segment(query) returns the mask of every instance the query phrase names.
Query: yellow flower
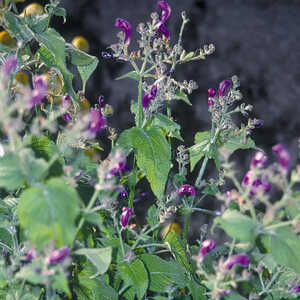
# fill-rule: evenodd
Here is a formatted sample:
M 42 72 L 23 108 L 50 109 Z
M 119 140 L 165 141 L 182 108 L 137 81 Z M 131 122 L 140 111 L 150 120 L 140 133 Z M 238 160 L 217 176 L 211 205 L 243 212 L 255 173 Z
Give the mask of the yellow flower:
M 24 85 L 29 85 L 29 76 L 27 75 L 28 74 L 22 71 L 19 71 L 15 76 L 16 81 Z
M 73 38 L 72 42 L 73 46 L 82 51 L 87 52 L 89 51 L 89 44 L 87 40 L 82 36 L 77 36 Z
M 10 35 L 10 33 L 6 31 L 1 31 L 0 34 L 0 43 L 1 43 L 6 46 L 9 47 L 16 47 L 17 43 L 16 39 Z
M 81 110 L 85 111 L 89 110 L 90 106 L 90 105 L 89 101 L 85 98 L 83 98 L 80 102 L 80 104 Z
M 35 16 L 42 15 L 44 13 L 44 9 L 43 6 L 37 3 L 33 3 L 28 5 L 24 8 L 24 9 L 21 15 L 23 18 L 26 14 L 26 16 Z
M 178 233 L 180 235 L 182 234 L 182 230 L 181 226 L 177 223 L 170 223 L 166 225 L 161 229 L 160 234 L 160 236 L 164 239 L 167 235 L 169 232 L 174 231 Z

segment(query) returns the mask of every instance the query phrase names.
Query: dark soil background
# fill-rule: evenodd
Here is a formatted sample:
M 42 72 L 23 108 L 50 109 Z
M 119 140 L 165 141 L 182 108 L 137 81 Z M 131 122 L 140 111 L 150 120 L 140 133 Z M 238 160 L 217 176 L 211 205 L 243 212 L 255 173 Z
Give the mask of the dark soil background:
M 192 144 L 195 132 L 209 129 L 209 116 L 207 112 L 207 88 L 218 86 L 219 82 L 234 75 L 238 75 L 241 82 L 241 89 L 244 95 L 244 101 L 255 106 L 252 116 L 264 120 L 264 125 L 253 134 L 258 146 L 270 154 L 270 160 L 275 159 L 271 154 L 271 146 L 280 142 L 286 146 L 292 154 L 293 165 L 298 160 L 298 139 L 300 135 L 300 104 L 300 0 L 168 0 L 173 10 L 168 24 L 172 38 L 175 44 L 181 23 L 180 12 L 185 10 L 190 21 L 184 32 L 184 48 L 191 51 L 206 44 L 213 43 L 216 48 L 215 53 L 203 61 L 188 64 L 174 75 L 179 78 L 194 79 L 200 87 L 191 95 L 192 108 L 182 103 L 174 105 L 174 113 L 177 120 L 182 126 L 182 133 L 188 146 Z M 95 102 L 100 94 L 104 95 L 106 102 L 114 106 L 115 114 L 109 121 L 113 127 L 124 129 L 130 127 L 133 120 L 129 113 L 130 100 L 136 98 L 137 88 L 133 80 L 114 81 L 115 78 L 128 70 L 124 63 L 101 59 L 101 51 L 105 51 L 106 47 L 116 42 L 116 34 L 118 30 L 114 28 L 115 19 L 119 17 L 127 19 L 135 28 L 139 23 L 148 20 L 151 12 L 155 11 L 160 12 L 156 5 L 157 0 L 63 0 L 61 5 L 67 9 L 67 22 L 62 25 L 62 19 L 58 19 L 55 26 L 69 43 L 75 35 L 83 35 L 90 41 L 91 53 L 100 59 L 99 66 L 88 84 L 87 95 L 90 100 Z M 253 151 L 241 151 L 235 155 L 242 175 L 247 169 Z M 130 50 L 135 50 L 132 44 Z

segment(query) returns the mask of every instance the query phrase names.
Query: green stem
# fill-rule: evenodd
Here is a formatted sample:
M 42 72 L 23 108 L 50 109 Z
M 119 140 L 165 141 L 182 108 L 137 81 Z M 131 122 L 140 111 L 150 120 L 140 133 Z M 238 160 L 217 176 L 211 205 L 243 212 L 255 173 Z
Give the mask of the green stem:
M 201 212 L 214 216 L 218 216 L 218 214 L 212 211 L 200 208 L 192 208 L 193 211 L 197 211 Z
M 124 247 L 122 236 L 122 230 L 119 230 L 119 227 L 117 231 L 118 231 L 118 232 L 120 243 L 121 248 L 123 257 L 125 256 L 125 252 Z
M 97 199 L 100 192 L 100 190 L 99 189 L 95 189 L 91 199 L 90 200 L 89 204 L 88 205 L 85 210 L 87 212 L 89 212 L 93 206 Z M 84 223 L 85 218 L 83 217 L 82 216 L 80 220 L 77 228 L 75 238 L 77 235 Z
M 143 233 L 141 234 L 145 235 L 146 235 L 154 231 L 158 228 L 160 227 L 160 223 L 159 223 L 155 225 Z M 134 250 L 142 238 L 142 236 L 140 235 L 131 248 L 133 250 Z
M 199 172 L 198 176 L 195 183 L 195 186 L 198 187 L 201 181 L 205 170 L 207 165 L 208 159 L 209 159 L 208 156 L 205 156 L 205 157 L 202 163 L 201 168 Z
M 192 214 L 192 210 L 189 209 L 187 213 L 185 215 L 184 230 L 183 235 L 183 239 L 186 246 L 188 239 L 188 232 L 190 220 Z
M 236 241 L 235 237 L 232 241 L 229 252 L 229 257 L 231 257 L 235 246 Z
M 129 208 L 133 208 L 134 197 L 135 193 L 135 189 L 137 177 L 137 168 L 135 160 L 134 161 L 134 166 L 130 180 L 130 184 L 129 188 L 130 188 L 129 194 L 128 205 Z
M 268 226 L 264 229 L 269 230 L 270 230 L 278 228 L 287 226 L 292 225 L 295 221 L 296 220 L 300 218 L 300 214 L 298 214 L 293 220 L 287 221 L 282 222 Z

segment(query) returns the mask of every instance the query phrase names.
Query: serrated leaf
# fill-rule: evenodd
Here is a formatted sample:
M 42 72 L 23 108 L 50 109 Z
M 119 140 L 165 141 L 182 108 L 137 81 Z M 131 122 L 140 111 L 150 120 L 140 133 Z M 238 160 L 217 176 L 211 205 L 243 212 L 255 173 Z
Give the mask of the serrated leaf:
M 120 263 L 118 266 L 118 271 L 121 277 L 127 285 L 133 286 L 138 299 L 142 299 L 146 292 L 149 283 L 148 274 L 142 261 L 138 259 L 136 259 L 136 260 L 130 263 Z
M 93 267 L 91 264 L 87 264 L 81 272 L 80 272 L 78 277 L 80 286 L 75 286 L 75 290 L 78 300 L 119 300 L 118 293 L 114 289 L 102 280 L 98 279 L 90 279 L 93 274 Z
M 20 172 L 19 163 L 19 158 L 16 154 L 12 153 L 8 153 L 1 157 L 0 158 L 0 187 L 4 188 L 7 190 L 14 190 L 24 185 L 25 181 L 25 176 Z
M 141 254 L 140 258 L 144 263 L 149 274 L 150 283 L 149 286 L 149 290 L 156 292 L 165 292 L 168 285 L 176 285 L 181 288 L 186 287 L 186 282 L 185 271 L 183 267 L 179 263 L 175 261 L 166 261 L 155 255 L 145 254 Z
M 126 153 L 129 153 L 130 148 L 134 149 L 136 156 L 138 167 L 144 172 L 153 192 L 159 199 L 163 197 L 168 174 L 171 167 L 171 151 L 170 146 L 167 142 L 164 135 L 159 128 L 153 127 L 149 130 L 145 130 L 141 128 L 134 127 L 124 131 L 120 136 L 118 143 L 120 147 L 124 148 Z
M 278 228 L 268 234 L 264 234 L 261 239 L 263 244 L 266 248 L 271 254 L 277 264 L 290 268 L 294 270 L 300 275 L 300 260 L 299 256 L 300 248 L 300 240 L 299 236 L 293 235 L 289 226 L 284 228 Z
M 9 30 L 16 39 L 25 43 L 32 39 L 33 37 L 33 33 L 25 23 L 24 21 L 25 20 L 20 17 L 9 11 L 5 11 L 7 12 L 4 12 L 4 16 L 8 24 L 8 28 Z
M 153 126 L 157 126 L 161 128 L 166 131 L 168 136 L 177 138 L 178 139 L 182 141 L 183 141 L 183 139 L 180 134 L 181 126 L 177 123 L 171 120 L 166 116 L 160 113 L 159 113 L 155 115 L 151 125 Z
M 190 165 L 191 171 L 193 171 L 196 165 L 205 155 L 209 149 L 210 141 L 210 131 L 205 131 L 203 132 L 197 132 L 195 135 L 194 141 L 195 145 L 189 148 L 190 158 Z
M 176 260 L 182 264 L 185 268 L 191 272 L 193 272 L 192 268 L 187 255 L 185 251 L 185 248 L 184 243 L 180 236 L 175 230 L 170 230 L 172 231 L 169 231 L 164 240 L 169 243 L 170 247 L 172 252 L 176 258 Z
M 223 146 L 232 154 L 234 152 L 239 149 L 252 149 L 250 148 L 256 149 L 256 146 L 254 141 L 249 137 L 245 138 L 247 139 L 245 140 L 244 134 L 240 134 L 242 135 L 233 136 L 229 138 Z
M 17 211 L 21 227 L 25 230 L 25 233 L 29 240 L 40 249 L 42 249 L 44 245 L 54 240 L 56 241 L 56 246 L 59 247 L 69 245 L 73 242 L 76 232 L 75 220 L 79 212 L 79 203 L 80 201 L 75 189 L 69 185 L 68 185 L 61 179 L 53 178 L 44 185 L 27 189 L 21 195 L 18 206 Z
M 187 104 L 191 106 L 192 106 L 192 104 L 189 99 L 188 96 L 182 91 L 178 90 L 175 92 L 175 96 L 172 98 L 176 100 L 181 100 L 185 102 Z
M 37 41 L 43 46 L 47 48 L 47 50 L 51 52 L 52 55 L 55 59 L 55 65 L 60 71 L 64 79 L 64 83 L 67 91 L 71 97 L 75 99 L 76 95 L 73 89 L 72 82 L 73 78 L 73 74 L 67 69 L 66 64 L 66 56 L 65 41 L 61 35 L 52 28 L 49 28 L 45 31 L 40 33 L 36 33 L 34 36 Z M 49 63 L 48 58 L 44 63 Z M 41 55 L 41 60 L 43 57 Z
M 111 247 L 107 247 L 105 248 L 101 248 L 93 249 L 83 248 L 76 251 L 75 250 L 75 254 L 82 255 L 86 256 L 90 261 L 96 268 L 97 271 L 96 274 L 92 275 L 91 278 L 95 278 L 96 276 L 104 274 L 107 270 L 111 262 L 112 254 L 112 249 Z
M 242 242 L 254 242 L 255 239 L 258 233 L 258 226 L 256 222 L 249 217 L 235 210 L 229 210 L 229 209 L 224 212 L 222 216 L 214 220 L 229 236 L 238 240 Z
M 86 83 L 94 71 L 97 67 L 98 63 L 99 62 L 97 57 L 93 56 L 90 55 L 76 48 L 70 44 L 68 44 L 67 51 L 67 52 L 70 56 L 71 60 L 71 63 L 76 66 L 81 77 L 83 86 L 83 90 L 85 90 Z
M 132 72 L 129 72 L 116 78 L 115 80 L 120 80 L 125 78 L 129 78 L 133 79 L 137 81 L 139 81 L 139 79 L 140 75 L 135 71 L 130 71 Z

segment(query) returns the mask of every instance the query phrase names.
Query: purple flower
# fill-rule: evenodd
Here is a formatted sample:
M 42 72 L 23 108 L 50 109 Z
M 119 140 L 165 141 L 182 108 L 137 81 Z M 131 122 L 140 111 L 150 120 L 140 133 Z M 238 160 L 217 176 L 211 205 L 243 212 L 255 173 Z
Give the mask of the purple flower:
M 132 209 L 127 207 L 123 207 L 122 210 L 120 221 L 121 226 L 124 228 L 128 225 L 129 221 L 130 218 L 133 213 L 133 210 Z
M 18 61 L 16 56 L 14 55 L 12 56 L 10 56 L 5 62 L 3 66 L 3 67 L 5 74 L 9 76 L 13 70 L 14 70 L 17 65 Z
M 230 270 L 235 265 L 248 266 L 250 262 L 249 258 L 247 254 L 241 253 L 242 254 L 237 254 L 232 256 L 226 260 L 223 264 L 223 266 L 226 270 Z
M 29 108 L 31 108 L 42 101 L 47 95 L 48 91 L 48 87 L 47 82 L 43 76 L 42 75 L 38 75 L 33 77 L 33 90 L 31 94 L 31 99 L 30 99 L 28 104 Z
M 266 164 L 267 160 L 267 156 L 265 156 L 263 152 L 257 152 L 252 159 L 250 164 L 250 168 L 261 167 L 262 167 Z
M 272 147 L 273 152 L 277 154 L 279 157 L 279 161 L 282 168 L 285 172 L 287 171 L 289 166 L 290 160 L 290 155 L 288 151 L 286 149 L 282 144 L 278 144 Z
M 215 97 L 216 93 L 216 90 L 212 88 L 208 89 L 207 93 L 208 91 L 208 97 L 210 98 L 213 97 L 211 98 Z
M 224 80 L 220 83 L 219 87 L 218 92 L 219 97 L 224 97 L 227 90 L 230 85 L 231 84 L 229 80 Z
M 119 193 L 117 197 L 118 197 L 118 200 L 122 200 L 122 199 L 127 197 L 128 195 L 127 191 L 125 189 L 120 192 Z
M 64 105 L 69 105 L 71 98 L 69 94 L 67 94 L 62 97 L 62 101 Z
M 162 0 L 157 2 L 158 7 L 162 10 L 162 12 L 159 20 L 157 32 L 161 33 L 162 34 L 167 38 L 169 39 L 170 35 L 168 30 L 165 24 L 169 18 L 171 14 L 171 8 L 169 4 L 164 0 Z
M 62 117 L 67 123 L 71 123 L 72 121 L 72 119 L 69 113 L 64 113 L 62 116 Z
M 104 128 L 106 124 L 106 120 L 105 118 L 99 110 L 95 109 L 91 109 L 89 113 L 90 122 L 89 127 L 89 132 L 93 135 L 94 135 L 98 132 L 103 128 Z
M 202 262 L 206 254 L 215 249 L 216 245 L 214 241 L 212 240 L 206 240 L 202 242 L 201 247 L 199 251 L 198 257 L 197 258 L 198 264 L 199 266 Z
M 149 105 L 151 101 L 152 100 L 156 97 L 157 91 L 157 85 L 154 84 L 151 88 L 150 93 L 145 93 L 142 99 L 142 106 L 144 109 L 148 108 Z
M 195 196 L 196 192 L 195 188 L 193 186 L 186 184 L 182 185 L 181 185 L 177 191 L 177 195 L 180 196 L 184 196 L 182 195 L 188 194 L 190 196 Z
M 221 290 L 220 288 L 219 293 L 226 295 L 233 293 L 232 292 L 232 290 L 222 289 Z
M 125 44 L 129 45 L 130 43 L 132 31 L 132 27 L 130 23 L 127 21 L 121 18 L 117 18 L 115 22 L 115 27 L 118 28 L 122 29 L 125 35 Z
M 300 293 L 300 285 L 299 285 L 297 286 L 296 286 L 289 290 L 288 293 L 291 294 Z
M 250 182 L 252 182 L 253 171 L 251 170 L 247 172 L 244 176 L 242 180 L 242 186 L 246 186 L 250 184 Z
M 64 247 L 53 251 L 52 252 L 48 258 L 47 257 L 47 262 L 49 265 L 53 265 L 62 262 L 67 257 L 70 255 L 70 249 L 68 247 Z
M 98 99 L 99 107 L 102 108 L 104 107 L 104 96 L 101 95 L 101 97 L 100 95 Z
M 214 105 L 214 102 L 213 98 L 209 97 L 208 100 L 208 106 L 210 107 Z

